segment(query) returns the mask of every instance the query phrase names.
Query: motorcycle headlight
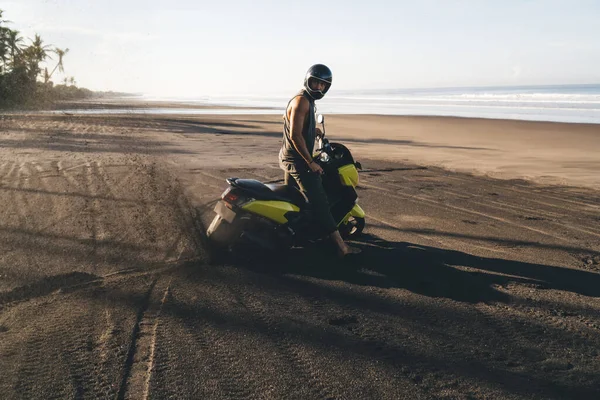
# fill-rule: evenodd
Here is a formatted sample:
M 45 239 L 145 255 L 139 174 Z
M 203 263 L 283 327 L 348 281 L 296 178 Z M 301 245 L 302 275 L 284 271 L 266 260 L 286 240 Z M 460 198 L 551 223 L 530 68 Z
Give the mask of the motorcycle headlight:
M 330 157 L 326 152 L 322 152 L 319 157 L 322 162 L 326 163 L 330 161 Z

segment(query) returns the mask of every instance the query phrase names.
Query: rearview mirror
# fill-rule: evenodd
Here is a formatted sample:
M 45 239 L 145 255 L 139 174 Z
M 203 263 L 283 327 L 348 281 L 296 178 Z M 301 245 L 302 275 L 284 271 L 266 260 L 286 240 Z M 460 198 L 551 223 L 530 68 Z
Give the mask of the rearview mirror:
M 323 124 L 324 122 L 324 116 L 321 114 L 320 113 L 317 117 L 317 121 L 319 124 Z

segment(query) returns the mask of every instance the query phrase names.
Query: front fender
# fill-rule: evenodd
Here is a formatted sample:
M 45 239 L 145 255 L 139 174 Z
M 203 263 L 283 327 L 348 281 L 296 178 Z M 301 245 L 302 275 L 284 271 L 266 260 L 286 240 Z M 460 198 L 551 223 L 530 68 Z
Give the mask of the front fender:
M 350 210 L 349 216 L 352 216 L 360 218 L 365 218 L 365 214 L 366 215 L 363 209 L 357 204 L 356 203 L 351 211 Z
M 365 218 L 365 213 L 363 209 L 357 204 L 354 205 L 354 206 L 342 220 L 340 223 L 340 225 L 346 224 L 351 216 L 357 218 Z

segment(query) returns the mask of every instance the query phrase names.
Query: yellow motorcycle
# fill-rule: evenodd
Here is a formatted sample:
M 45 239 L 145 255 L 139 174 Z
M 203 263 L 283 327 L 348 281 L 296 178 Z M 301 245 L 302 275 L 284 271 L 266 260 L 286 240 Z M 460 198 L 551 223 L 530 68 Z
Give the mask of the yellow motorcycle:
M 214 210 L 216 214 L 207 231 L 207 237 L 214 247 L 221 250 L 232 249 L 237 245 L 244 244 L 272 251 L 278 251 L 319 241 L 324 236 L 311 210 L 311 206 L 300 190 L 293 185 L 267 184 L 251 179 L 227 178 L 228 187 L 222 195 Z M 322 182 L 331 208 L 332 215 L 343 238 L 348 239 L 360 235 L 365 226 L 365 213 L 357 202 L 358 198 L 356 190 L 359 180 L 360 163 L 355 162 L 349 149 L 340 143 L 330 143 L 323 135 L 320 141 L 320 147 L 313 159 L 323 168 Z M 320 114 L 317 120 L 324 128 L 324 117 Z

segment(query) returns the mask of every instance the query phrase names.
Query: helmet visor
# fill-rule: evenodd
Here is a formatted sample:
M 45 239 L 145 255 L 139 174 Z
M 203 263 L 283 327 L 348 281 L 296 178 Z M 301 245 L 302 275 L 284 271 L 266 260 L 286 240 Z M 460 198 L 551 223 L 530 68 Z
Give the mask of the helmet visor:
M 308 81 L 308 85 L 311 90 L 315 92 L 320 93 L 323 95 L 328 91 L 331 85 L 331 82 L 324 80 L 318 78 L 313 76 L 309 76 Z

